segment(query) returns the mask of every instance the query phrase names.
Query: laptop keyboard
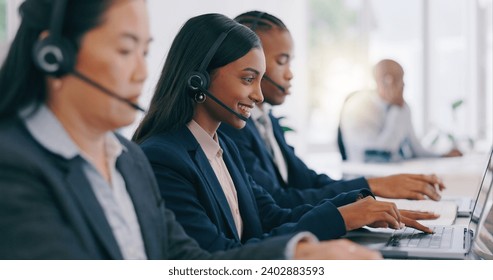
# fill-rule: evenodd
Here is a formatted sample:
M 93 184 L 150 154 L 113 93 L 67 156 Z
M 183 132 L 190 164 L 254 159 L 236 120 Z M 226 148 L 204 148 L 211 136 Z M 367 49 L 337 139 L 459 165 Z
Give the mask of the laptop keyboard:
M 387 246 L 398 247 L 406 247 L 429 248 L 444 248 L 442 249 L 450 248 L 452 244 L 453 228 L 445 227 L 434 227 L 433 229 L 435 233 L 431 234 L 423 233 L 422 231 L 407 227 L 403 230 L 396 231 L 388 241 Z

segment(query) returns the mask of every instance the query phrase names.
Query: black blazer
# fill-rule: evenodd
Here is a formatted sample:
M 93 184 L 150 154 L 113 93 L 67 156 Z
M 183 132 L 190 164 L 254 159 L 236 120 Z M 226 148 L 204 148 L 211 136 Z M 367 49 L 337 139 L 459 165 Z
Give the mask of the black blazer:
M 241 157 L 235 145 L 229 138 L 219 134 L 219 143 L 223 151 L 223 158 L 236 188 L 241 216 L 243 220 L 244 230 L 241 240 L 237 234 L 232 214 L 221 186 L 204 152 L 195 138 L 185 125 L 176 131 L 154 135 L 143 142 L 141 147 L 148 158 L 155 173 L 161 193 L 187 233 L 198 241 L 203 248 L 212 251 L 238 247 L 251 242 L 258 242 L 259 239 L 307 230 L 312 232 L 320 239 L 338 238 L 346 233 L 343 219 L 336 207 L 328 200 L 320 202 L 316 207 L 306 204 L 291 208 L 281 208 L 263 188 L 257 185 L 247 173 L 242 162 Z M 342 194 L 340 199 L 354 202 L 360 191 Z
M 326 198 L 332 198 L 342 193 L 360 189 L 371 190 L 365 178 L 359 178 L 352 180 L 340 181 L 332 179 L 325 174 L 318 174 L 307 166 L 295 153 L 293 147 L 289 146 L 285 139 L 283 131 L 278 119 L 271 114 L 269 114 L 272 123 L 274 135 L 287 164 L 288 174 L 288 183 L 284 182 L 278 170 L 269 153 L 263 140 L 252 119 L 248 120 L 245 127 L 239 130 L 232 127 L 226 124 L 222 124 L 219 130 L 225 134 L 233 140 L 237 146 L 240 152 L 247 171 L 259 185 L 263 186 L 273 197 L 280 206 L 285 207 L 292 207 L 306 203 L 315 204 Z M 341 206 L 341 202 L 333 201 L 337 206 Z
M 80 156 L 68 161 L 46 150 L 35 141 L 18 118 L 0 121 L 0 259 L 121 259 L 122 255 L 103 212 L 82 170 Z M 146 252 L 148 259 L 202 259 L 206 258 L 271 259 L 283 258 L 285 247 L 289 237 L 276 239 L 258 246 L 252 246 L 213 255 L 200 249 L 196 241 L 187 236 L 180 225 L 176 222 L 172 212 L 166 209 L 159 193 L 154 176 L 147 160 L 138 146 L 118 136 L 122 144 L 129 150 L 117 159 L 117 168 L 124 178 L 128 192 L 133 202 L 140 226 Z

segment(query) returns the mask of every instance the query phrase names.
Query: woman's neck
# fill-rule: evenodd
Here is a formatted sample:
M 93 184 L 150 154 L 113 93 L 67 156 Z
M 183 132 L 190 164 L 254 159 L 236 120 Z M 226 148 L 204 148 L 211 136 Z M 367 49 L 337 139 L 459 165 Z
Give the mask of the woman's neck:
M 213 138 L 217 131 L 221 123 L 221 122 L 212 119 L 210 115 L 205 112 L 203 112 L 200 110 L 196 110 L 194 116 L 193 115 L 193 120 L 200 126 Z
M 48 106 L 60 122 L 70 137 L 78 147 L 86 158 L 90 161 L 107 182 L 111 182 L 110 170 L 106 159 L 105 138 L 107 131 L 97 128 L 92 124 L 90 120 L 86 120 L 83 115 L 72 106 L 55 106 L 57 105 L 49 102 Z
M 71 138 L 83 152 L 89 154 L 101 153 L 104 148 L 104 137 L 106 132 L 95 128 L 85 121 L 82 116 L 78 114 L 77 110 L 68 110 L 63 107 L 50 106 L 50 103 L 48 106 L 60 122 Z

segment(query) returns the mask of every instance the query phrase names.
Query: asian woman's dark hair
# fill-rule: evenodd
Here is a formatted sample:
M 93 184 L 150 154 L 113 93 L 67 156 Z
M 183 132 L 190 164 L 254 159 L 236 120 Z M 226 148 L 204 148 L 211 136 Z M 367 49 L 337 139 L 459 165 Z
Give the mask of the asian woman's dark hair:
M 19 8 L 22 21 L 0 70 L 0 119 L 8 118 L 14 116 L 20 109 L 29 105 L 35 105 L 35 109 L 47 100 L 47 94 L 45 76 L 33 63 L 32 54 L 33 47 L 40 37 L 41 32 L 49 29 L 53 4 L 56 0 L 26 0 Z M 72 42 L 77 50 L 82 36 L 102 23 L 104 13 L 116 0 L 69 0 L 65 12 L 62 32 L 62 36 Z
M 188 78 L 192 72 L 197 71 L 204 58 L 213 44 L 222 32 L 230 30 L 227 36 L 212 58 L 206 70 L 213 79 L 215 69 L 226 65 L 244 56 L 252 49 L 261 47 L 260 41 L 256 34 L 244 26 L 221 14 L 206 14 L 192 18 L 185 23 L 175 38 L 168 54 L 159 80 L 157 85 L 147 114 L 142 121 L 133 136 L 133 141 L 140 143 L 151 136 L 163 132 L 175 130 L 192 120 L 195 106 L 192 90 L 188 88 L 187 83 Z

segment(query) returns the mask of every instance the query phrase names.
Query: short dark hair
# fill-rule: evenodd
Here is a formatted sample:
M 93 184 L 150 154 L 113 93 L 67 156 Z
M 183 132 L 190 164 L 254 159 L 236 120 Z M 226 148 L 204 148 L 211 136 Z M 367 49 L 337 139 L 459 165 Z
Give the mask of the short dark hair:
M 241 14 L 237 16 L 234 20 L 248 27 L 256 32 L 263 31 L 267 31 L 271 29 L 275 26 L 283 30 L 288 30 L 286 26 L 283 21 L 275 16 L 270 14 L 266 12 L 258 11 L 250 11 Z
M 42 31 L 50 29 L 50 23 L 53 6 L 56 0 L 27 0 L 20 6 L 19 11 L 22 17 L 22 21 L 0 70 L 0 118 L 6 118 L 15 115 L 19 109 L 31 104 L 38 106 L 46 101 L 47 95 L 45 80 L 45 75 L 37 69 L 33 62 L 32 55 L 33 47 L 38 40 Z M 62 30 L 62 36 L 74 44 L 77 50 L 81 38 L 85 33 L 101 24 L 103 20 L 103 15 L 115 0 L 68 0 Z
M 221 14 L 205 14 L 190 19 L 184 24 L 174 40 L 168 54 L 147 113 L 132 138 L 136 143 L 141 143 L 150 136 L 167 131 L 174 130 L 187 123 L 192 119 L 195 107 L 192 97 L 193 95 L 187 85 L 187 81 L 192 72 L 197 71 L 209 50 L 221 33 L 230 30 L 228 34 L 215 53 L 206 69 L 211 76 L 216 69 L 226 65 L 244 56 L 253 48 L 260 48 L 261 44 L 257 35 L 248 28 Z

